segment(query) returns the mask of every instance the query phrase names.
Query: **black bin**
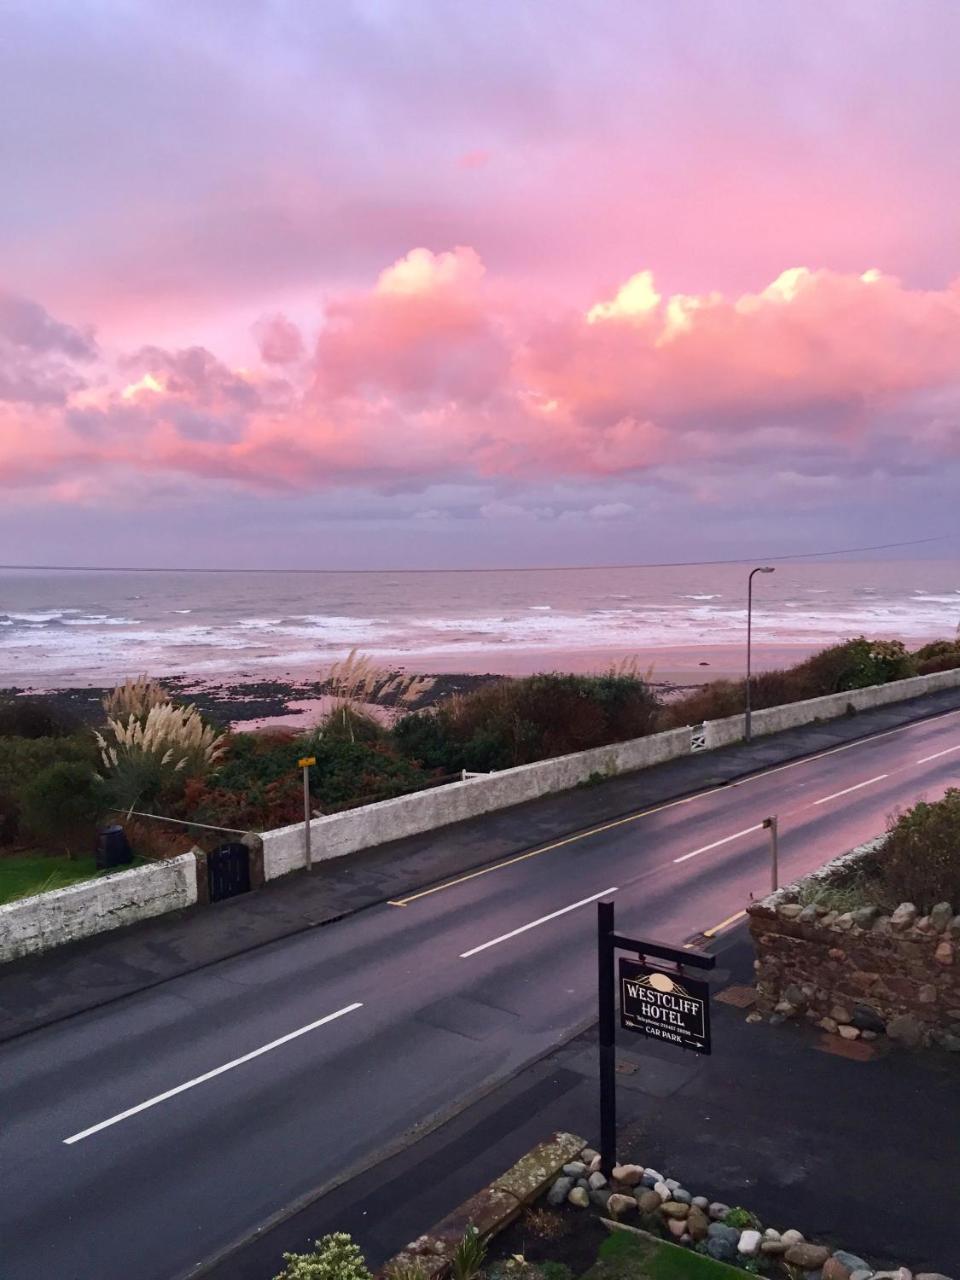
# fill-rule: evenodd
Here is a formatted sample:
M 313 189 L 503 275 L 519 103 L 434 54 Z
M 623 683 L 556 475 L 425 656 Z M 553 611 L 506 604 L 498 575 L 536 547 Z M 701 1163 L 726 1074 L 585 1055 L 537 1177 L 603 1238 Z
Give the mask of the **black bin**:
M 127 840 L 123 827 L 119 825 L 112 825 L 101 830 L 98 834 L 96 849 L 96 866 L 98 870 L 104 870 L 123 865 L 129 864 L 133 859 L 133 853 Z

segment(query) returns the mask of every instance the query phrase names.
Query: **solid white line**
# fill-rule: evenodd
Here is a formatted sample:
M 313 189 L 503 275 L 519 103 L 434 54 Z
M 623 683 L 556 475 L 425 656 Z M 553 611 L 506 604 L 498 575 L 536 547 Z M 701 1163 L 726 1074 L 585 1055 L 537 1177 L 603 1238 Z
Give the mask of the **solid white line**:
M 712 843 L 673 859 L 674 864 L 680 863 L 741 837 L 762 829 L 764 824 L 760 823 L 718 840 Z
M 356 1002 L 275 1040 L 261 1047 L 145 1101 L 64 1140 L 64 1144 L 71 1145 L 127 1118 L 154 1106 L 197 1085 L 205 1082 L 345 1015 L 362 1007 L 362 1003 Z
M 955 751 L 960 750 L 960 743 L 943 750 L 919 759 L 914 763 L 921 764 L 938 758 Z
M 461 954 L 459 958 L 468 958 L 500 943 L 513 938 L 527 931 L 610 894 L 617 892 L 617 887 L 610 887 L 600 892 L 538 919 L 478 946 Z
M 843 796 L 873 784 L 886 778 L 890 775 L 885 773 L 824 797 L 813 802 L 813 806 L 820 805 L 829 801 Z

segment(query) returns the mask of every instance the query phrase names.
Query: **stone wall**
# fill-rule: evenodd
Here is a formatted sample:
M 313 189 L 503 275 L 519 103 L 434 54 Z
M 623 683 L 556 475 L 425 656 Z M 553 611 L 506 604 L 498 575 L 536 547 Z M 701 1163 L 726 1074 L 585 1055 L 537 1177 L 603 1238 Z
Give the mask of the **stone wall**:
M 843 914 L 820 905 L 803 905 L 798 886 L 789 886 L 747 907 L 756 954 L 758 1010 L 776 1021 L 802 1016 L 847 1039 L 875 1039 L 881 1033 L 910 1046 L 936 1044 L 960 1052 L 960 917 L 949 902 L 936 905 L 928 916 L 920 917 L 915 906 L 905 902 L 889 915 L 871 904 Z M 882 837 L 823 867 L 813 879 L 825 880 L 842 867 L 846 869 L 882 849 Z
M 82 882 L 61 889 L 27 897 L 0 906 L 0 963 L 195 904 L 197 900 L 196 858 L 192 852 L 175 858 Z

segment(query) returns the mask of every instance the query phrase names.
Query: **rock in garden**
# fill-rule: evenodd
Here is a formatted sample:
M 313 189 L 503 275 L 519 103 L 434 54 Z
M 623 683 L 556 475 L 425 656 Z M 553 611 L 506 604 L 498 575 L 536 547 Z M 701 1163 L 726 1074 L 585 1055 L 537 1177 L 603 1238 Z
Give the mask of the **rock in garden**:
M 709 1207 L 709 1198 L 702 1196 L 694 1196 L 691 1203 L 696 1207 L 706 1212 Z
M 918 932 L 925 933 L 930 933 L 933 931 L 931 922 L 929 916 L 922 916 L 916 921 L 915 928 Z
M 589 1192 L 589 1184 L 586 1178 L 580 1178 L 576 1180 L 576 1185 Z
M 762 1239 L 760 1232 L 754 1229 L 746 1229 L 741 1234 L 738 1243 L 737 1252 L 744 1257 L 754 1257 L 760 1250 Z
M 960 913 L 959 915 L 954 916 L 948 927 L 948 931 L 955 936 L 960 936 Z
M 952 943 L 948 941 L 942 941 L 937 946 L 934 954 L 934 958 L 937 963 L 944 967 L 948 967 L 953 964 L 954 956 L 954 949 Z
M 634 1197 L 618 1193 L 612 1193 L 609 1197 L 607 1203 L 607 1209 L 616 1219 L 628 1214 L 636 1212 L 637 1208 L 637 1202 Z
M 708 1211 L 709 1217 L 715 1221 L 721 1221 L 730 1211 L 730 1206 L 720 1202 L 712 1202 L 709 1206 Z
M 589 1191 L 589 1196 L 592 1203 L 602 1210 L 607 1210 L 608 1202 L 612 1193 L 608 1188 L 596 1188 Z
M 741 1232 L 738 1228 L 730 1227 L 723 1223 L 716 1222 L 709 1225 L 708 1230 L 708 1238 L 724 1240 L 731 1244 L 735 1250 L 739 1240 Z
M 860 1037 L 860 1030 L 856 1026 L 850 1025 L 840 1025 L 838 1028 L 839 1035 L 843 1038 L 849 1040 L 854 1040 Z
M 587 1166 L 581 1161 L 574 1161 L 568 1163 L 563 1166 L 563 1173 L 568 1176 L 575 1178 L 585 1177 L 587 1170 Z
M 565 1202 L 570 1192 L 573 1188 L 574 1182 L 573 1178 L 569 1176 L 565 1176 L 557 1178 L 547 1195 L 547 1202 L 552 1206 L 560 1206 Z
M 822 1268 L 822 1280 L 851 1280 L 853 1269 L 843 1261 L 842 1250 L 827 1259 Z
M 681 1186 L 681 1184 L 676 1179 L 670 1178 L 665 1178 L 664 1181 L 666 1186 L 672 1191 Z
M 680 1240 L 686 1233 L 686 1224 L 684 1220 L 680 1219 L 669 1219 L 667 1223 L 668 1229 L 670 1233 L 675 1239 Z
M 795 1229 L 790 1229 L 781 1233 L 781 1239 L 788 1247 L 794 1244 L 799 1244 L 803 1243 L 805 1238 L 802 1233 Z
M 802 905 L 797 903 L 786 903 L 778 906 L 777 912 L 782 918 L 790 920 L 795 919 L 799 917 L 803 909 Z
M 824 1246 L 808 1243 L 791 1244 L 784 1256 L 787 1263 L 805 1270 L 815 1270 L 822 1267 L 830 1255 L 829 1250 Z
M 939 1043 L 941 1047 L 953 1053 L 960 1052 L 960 1037 L 950 1032 L 942 1032 L 939 1038 Z
M 835 928 L 846 931 L 852 929 L 854 922 L 852 912 L 846 912 L 839 915 L 834 923 Z
M 886 1027 L 885 1021 L 874 1008 L 864 1005 L 857 1005 L 853 1009 L 850 1022 L 863 1031 L 870 1031 L 876 1033 L 882 1033 Z
M 852 913 L 854 922 L 860 928 L 865 929 L 869 929 L 879 914 L 880 914 L 878 906 L 866 906 L 857 909 Z
M 711 1236 L 706 1241 L 705 1248 L 708 1255 L 716 1260 L 726 1262 L 734 1262 L 736 1258 L 736 1243 L 723 1237 Z
M 936 932 L 942 932 L 949 927 L 953 916 L 953 909 L 951 904 L 946 902 L 942 902 L 935 905 L 931 910 L 929 914 L 931 925 Z
M 705 1212 L 695 1204 L 691 1209 L 686 1221 L 686 1227 L 694 1241 L 698 1241 L 707 1237 L 710 1223 Z
M 861 1039 L 865 1041 L 870 1041 L 878 1039 L 878 1032 L 865 1029 L 861 1031 Z
M 646 1189 L 637 1197 L 637 1202 L 642 1213 L 647 1214 L 651 1214 L 659 1211 L 661 1204 L 663 1203 L 659 1194 L 651 1189 Z
M 596 1158 L 598 1154 L 594 1149 L 587 1147 L 580 1154 L 580 1158 L 585 1164 L 589 1165 Z
M 922 1027 L 916 1018 L 909 1014 L 901 1014 L 891 1019 L 887 1026 L 887 1034 L 890 1039 L 901 1043 L 909 1047 L 914 1047 L 919 1044 L 922 1037 Z
M 683 1188 L 678 1186 L 672 1190 L 672 1199 L 688 1205 L 692 1203 L 692 1197 L 690 1193 Z
M 829 1016 L 839 1024 L 846 1024 L 850 1023 L 852 1015 L 846 1007 L 838 1004 L 831 1007 Z
M 779 1241 L 781 1238 L 780 1233 L 776 1230 L 772 1228 L 766 1228 L 763 1232 L 763 1240 L 770 1240 Z
M 612 1171 L 612 1178 L 623 1186 L 632 1187 L 639 1184 L 643 1175 L 644 1171 L 642 1167 L 634 1164 L 615 1165 Z
M 915 1280 L 950 1280 L 950 1278 L 940 1273 L 919 1273 L 915 1276 Z
M 585 1208 L 589 1206 L 590 1200 L 589 1193 L 583 1187 L 575 1187 L 570 1190 L 567 1198 L 569 1203 L 577 1207 Z
M 660 1197 L 662 1202 L 670 1199 L 670 1189 L 662 1180 L 661 1182 L 656 1183 L 653 1189 Z
M 765 1240 L 761 1243 L 761 1253 L 765 1255 L 779 1256 L 785 1253 L 788 1246 L 784 1244 L 782 1240 L 776 1240 L 771 1239 Z
M 893 1271 L 880 1271 L 873 1273 L 873 1280 L 913 1280 L 912 1274 L 905 1266 Z
M 839 1027 L 837 1021 L 831 1017 L 828 1016 L 821 1019 L 818 1024 L 822 1029 L 835 1035 Z
M 661 1213 L 668 1218 L 686 1219 L 688 1215 L 690 1207 L 685 1203 L 672 1200 L 668 1200 L 661 1205 Z
M 644 1177 L 652 1180 L 651 1186 L 659 1182 L 663 1182 L 664 1180 L 663 1175 L 654 1169 L 649 1167 L 646 1167 Z
M 811 904 L 803 908 L 797 919 L 802 923 L 812 923 L 816 921 L 818 917 L 817 905 Z
M 589 1174 L 588 1183 L 591 1190 L 597 1190 L 607 1186 L 607 1180 L 603 1174 L 597 1170 Z
M 858 1256 L 844 1250 L 835 1250 L 830 1261 L 834 1261 L 845 1267 L 851 1275 L 858 1271 L 866 1271 L 872 1274 L 872 1269 L 867 1262 Z
M 917 918 L 917 909 L 914 904 L 905 902 L 900 904 L 893 913 L 890 918 L 890 924 L 893 929 L 900 930 L 904 930 L 910 928 L 915 922 Z
M 592 1173 L 600 1170 L 602 1159 L 600 1155 L 596 1153 L 589 1163 L 588 1167 Z
M 917 994 L 918 1002 L 931 1004 L 936 1002 L 937 996 L 937 992 L 936 987 L 932 984 L 924 984 L 919 987 Z

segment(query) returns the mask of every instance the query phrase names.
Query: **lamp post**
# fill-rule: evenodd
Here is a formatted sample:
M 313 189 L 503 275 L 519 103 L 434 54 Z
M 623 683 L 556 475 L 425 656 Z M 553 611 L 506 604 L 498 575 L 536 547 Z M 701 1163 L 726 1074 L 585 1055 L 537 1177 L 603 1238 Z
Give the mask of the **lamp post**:
M 748 577 L 747 650 L 746 669 L 745 708 L 745 739 L 748 743 L 752 740 L 751 721 L 751 655 L 752 633 L 752 599 L 753 579 L 756 573 L 772 573 L 776 570 L 771 566 L 760 566 L 752 569 Z

